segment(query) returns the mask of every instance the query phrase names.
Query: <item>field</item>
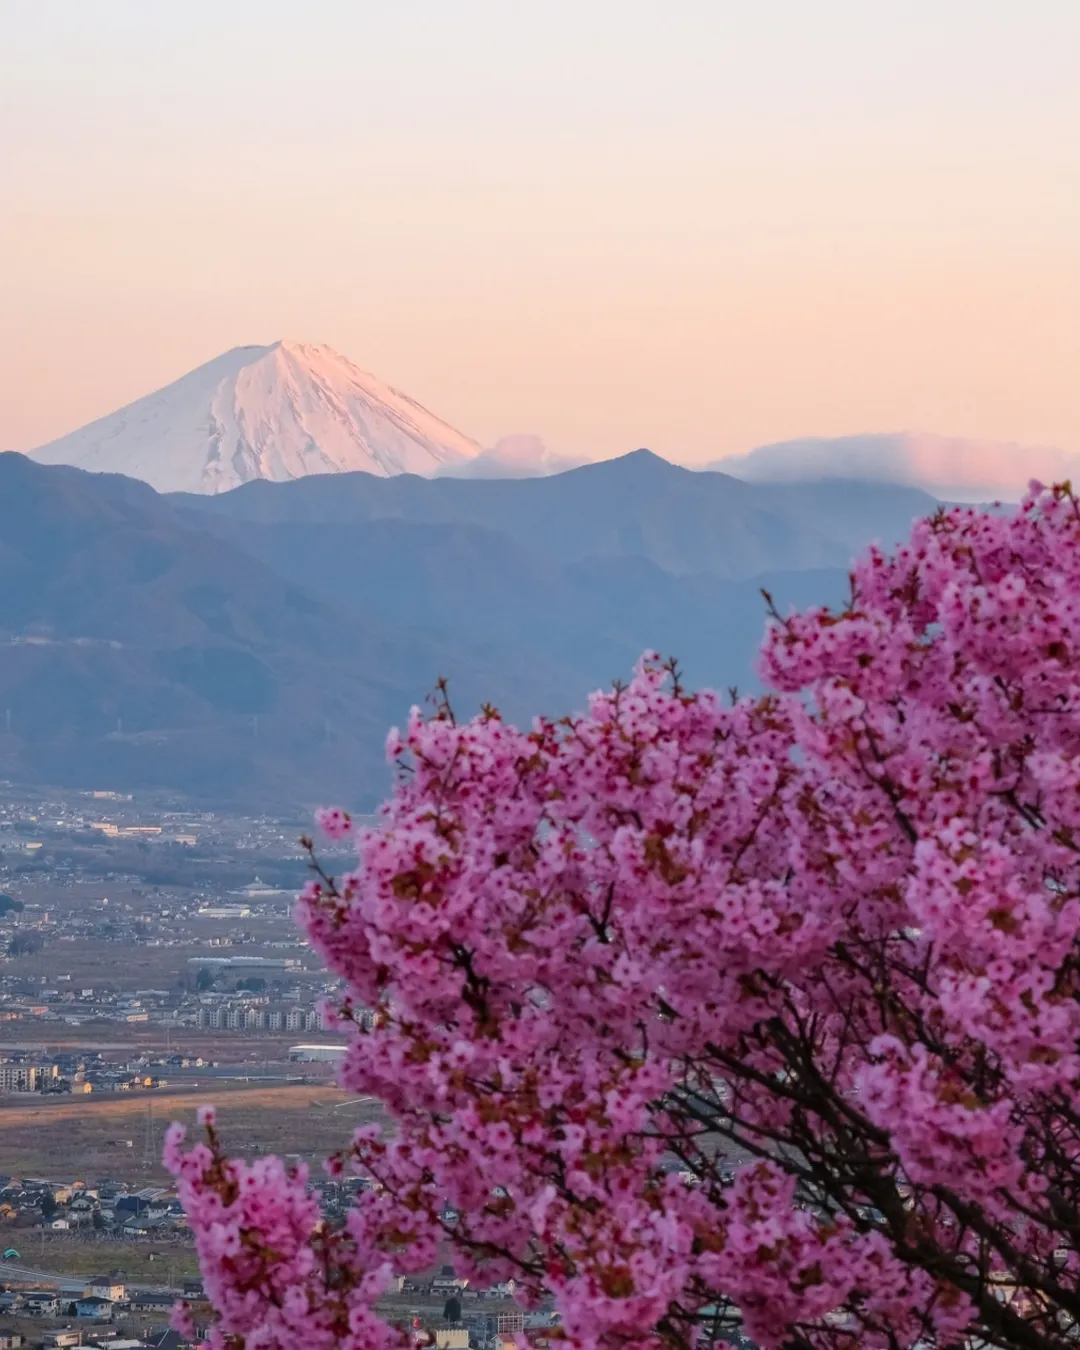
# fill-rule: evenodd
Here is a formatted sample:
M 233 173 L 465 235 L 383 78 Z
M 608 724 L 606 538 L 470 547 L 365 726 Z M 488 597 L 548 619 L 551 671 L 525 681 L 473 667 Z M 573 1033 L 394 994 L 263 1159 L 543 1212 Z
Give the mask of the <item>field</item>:
M 164 1130 L 174 1120 L 194 1128 L 196 1108 L 209 1101 L 216 1107 L 219 1126 L 230 1152 L 248 1157 L 276 1151 L 317 1161 L 347 1143 L 354 1127 L 380 1117 L 380 1104 L 370 1099 L 357 1099 L 330 1085 L 303 1083 L 274 1085 L 203 1084 L 197 1087 L 146 1094 L 120 1094 L 87 1098 L 5 1098 L 0 1106 L 0 1170 L 13 1174 L 92 1182 L 110 1177 L 149 1183 L 168 1178 L 159 1160 Z M 62 1159 L 78 1160 L 65 1167 Z
M 183 1281 L 198 1278 L 199 1269 L 193 1243 L 177 1240 L 138 1241 L 86 1234 L 76 1237 L 63 1234 L 20 1233 L 12 1230 L 0 1230 L 20 1251 L 22 1263 L 29 1269 L 39 1269 L 51 1275 L 82 1278 L 103 1274 L 119 1274 L 128 1283 L 171 1288 L 179 1287 Z
M 109 1057 L 127 1058 L 141 1052 L 156 1056 L 177 1052 L 232 1066 L 272 1064 L 282 1066 L 282 1072 L 297 1072 L 297 1066 L 287 1064 L 288 1048 L 299 1041 L 324 1039 L 317 1033 L 256 1033 L 187 1027 L 168 1033 L 159 1025 L 136 1024 L 130 1025 L 103 1020 L 85 1022 L 76 1027 L 53 1022 L 20 1020 L 0 1023 L 0 1052 L 17 1049 L 53 1054 L 65 1051 L 97 1050 Z M 319 1073 L 320 1065 L 303 1065 L 303 1073 Z
M 193 978 L 199 967 L 189 960 L 221 955 L 222 951 L 193 941 L 157 946 L 140 944 L 127 950 L 125 961 L 118 961 L 118 943 L 112 940 L 89 938 L 57 938 L 42 952 L 23 955 L 6 961 L 4 973 L 34 984 L 46 980 L 54 983 L 58 977 L 71 976 L 72 987 L 88 987 L 100 991 L 130 991 L 133 987 L 169 990 Z M 302 948 L 295 947 L 283 952 L 287 956 L 305 960 L 313 980 L 323 977 L 316 959 Z M 282 956 L 282 950 L 257 940 L 244 946 L 243 955 Z M 303 978 L 304 972 L 297 972 L 293 978 Z

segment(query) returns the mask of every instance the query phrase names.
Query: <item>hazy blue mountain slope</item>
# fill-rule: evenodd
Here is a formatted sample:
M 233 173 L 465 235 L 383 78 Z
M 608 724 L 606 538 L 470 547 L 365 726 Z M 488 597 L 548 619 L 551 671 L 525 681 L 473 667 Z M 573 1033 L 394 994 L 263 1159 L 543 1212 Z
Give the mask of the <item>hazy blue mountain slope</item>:
M 351 799 L 376 799 L 385 788 L 382 747 L 387 729 L 428 693 L 438 675 L 452 672 L 460 699 L 475 706 L 503 679 L 517 715 L 572 693 L 565 672 L 536 655 L 526 659 L 501 650 L 497 669 L 486 665 L 483 656 L 406 622 L 386 626 L 325 603 L 225 540 L 179 525 L 164 500 L 128 480 L 33 464 L 19 455 L 0 455 L 0 775 L 86 787 L 160 786 L 221 797 L 307 801 L 346 790 Z
M 759 587 L 767 584 L 782 608 L 844 599 L 847 561 L 864 538 L 902 533 L 923 499 L 841 484 L 773 487 L 768 498 L 721 475 L 691 474 L 644 454 L 543 480 L 486 482 L 344 475 L 280 485 L 257 483 L 217 497 L 164 497 L 126 478 L 37 465 L 17 454 L 0 457 L 0 777 L 84 787 L 159 787 L 236 804 L 304 804 L 334 798 L 369 807 L 389 784 L 381 753 L 386 732 L 445 675 L 462 715 L 490 700 L 516 721 L 580 709 L 589 691 L 624 677 L 647 646 L 677 657 L 695 685 L 749 687 L 766 614 Z
M 914 516 L 933 508 L 933 500 L 914 490 L 853 484 L 751 485 L 719 473 L 695 473 L 668 463 L 645 450 L 543 479 L 513 480 L 423 479 L 409 475 L 385 480 L 361 473 L 309 478 L 286 484 L 253 483 L 214 498 L 173 497 L 179 510 L 251 523 L 358 527 L 365 520 L 396 519 L 415 524 L 472 524 L 504 532 L 520 545 L 560 563 L 596 556 L 619 558 L 643 557 L 676 574 L 708 573 L 737 580 L 766 571 L 848 566 L 853 550 L 875 537 L 900 538 Z
M 769 574 L 735 582 L 706 574 L 673 576 L 645 558 L 587 558 L 560 565 L 494 530 L 464 525 L 422 525 L 387 519 L 364 522 L 354 528 L 216 521 L 212 526 L 298 584 L 339 606 L 385 623 L 407 622 L 480 653 L 496 670 L 516 653 L 532 662 L 556 662 L 579 693 L 627 673 L 644 649 L 652 646 L 679 657 L 694 682 L 745 686 L 766 621 L 761 586 L 767 584 L 782 606 L 843 600 L 847 575 L 843 568 Z

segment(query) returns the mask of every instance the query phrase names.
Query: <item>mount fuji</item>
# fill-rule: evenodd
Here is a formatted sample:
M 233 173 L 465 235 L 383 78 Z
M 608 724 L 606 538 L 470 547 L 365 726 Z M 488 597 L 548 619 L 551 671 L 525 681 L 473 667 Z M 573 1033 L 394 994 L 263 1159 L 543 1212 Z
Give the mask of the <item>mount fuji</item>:
M 160 492 L 222 493 L 257 478 L 281 482 L 313 475 L 361 470 L 382 477 L 408 473 L 430 476 L 478 455 L 481 447 L 415 402 L 325 345 L 280 341 L 270 346 L 235 347 L 163 388 L 30 453 L 31 458 L 43 464 L 65 464 L 91 471 L 117 473 L 143 480 Z

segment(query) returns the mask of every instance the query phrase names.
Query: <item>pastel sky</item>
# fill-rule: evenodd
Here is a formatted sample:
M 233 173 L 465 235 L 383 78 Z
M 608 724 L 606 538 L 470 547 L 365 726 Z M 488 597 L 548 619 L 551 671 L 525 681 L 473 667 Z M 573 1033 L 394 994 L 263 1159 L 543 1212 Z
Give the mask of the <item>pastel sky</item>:
M 702 460 L 785 437 L 910 428 L 1080 448 L 1080 0 L 349 0 L 3 0 L 0 24 L 0 448 L 31 448 L 151 390 L 231 346 L 290 338 L 330 343 L 487 445 L 508 432 L 535 432 L 562 455 L 610 455 L 644 444 L 674 459 Z

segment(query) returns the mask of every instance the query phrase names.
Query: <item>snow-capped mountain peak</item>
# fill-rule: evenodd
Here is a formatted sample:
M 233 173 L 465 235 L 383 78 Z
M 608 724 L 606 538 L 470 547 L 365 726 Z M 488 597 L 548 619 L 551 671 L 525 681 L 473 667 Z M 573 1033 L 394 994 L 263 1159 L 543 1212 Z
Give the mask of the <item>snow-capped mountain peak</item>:
M 480 446 L 409 398 L 324 344 L 280 341 L 268 346 L 235 347 L 163 388 L 30 453 L 40 463 L 66 463 L 92 471 L 121 473 L 147 481 L 159 491 L 222 492 L 254 479 L 282 481 L 315 474 L 364 470 L 384 477 L 406 472 L 427 475 L 477 455 Z

